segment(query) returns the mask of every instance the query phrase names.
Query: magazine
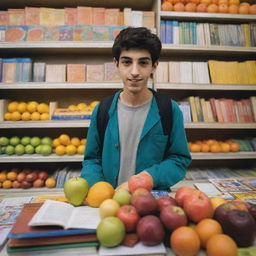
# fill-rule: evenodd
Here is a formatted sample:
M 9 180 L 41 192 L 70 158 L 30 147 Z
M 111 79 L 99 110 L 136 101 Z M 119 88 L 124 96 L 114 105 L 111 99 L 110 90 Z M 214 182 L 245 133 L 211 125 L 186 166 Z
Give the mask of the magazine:
M 235 179 L 209 179 L 210 182 L 214 185 L 221 191 L 226 192 L 236 192 L 251 191 L 252 189 L 247 186 L 243 184 L 239 181 Z
M 247 178 L 249 179 L 244 179 L 240 180 L 241 183 L 247 186 L 253 190 L 256 190 L 256 179 L 254 178 Z
M 237 198 L 253 204 L 256 204 L 256 191 L 249 191 L 247 192 L 231 192 L 231 194 Z

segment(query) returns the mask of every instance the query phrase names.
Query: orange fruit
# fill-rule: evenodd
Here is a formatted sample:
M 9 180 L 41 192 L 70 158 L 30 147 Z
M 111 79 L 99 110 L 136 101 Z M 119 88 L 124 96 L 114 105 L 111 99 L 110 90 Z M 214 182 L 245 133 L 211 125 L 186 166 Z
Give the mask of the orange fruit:
M 238 13 L 241 14 L 248 14 L 249 13 L 249 9 L 250 5 L 242 4 L 240 4 L 238 9 Z
M 45 182 L 45 186 L 48 188 L 54 188 L 56 185 L 56 179 L 52 177 L 50 177 L 46 179 Z
M 7 179 L 12 181 L 16 180 L 18 174 L 16 172 L 12 171 L 11 171 L 7 173 Z
M 204 142 L 201 146 L 201 152 L 209 152 L 210 150 L 210 146 L 205 143 Z
M 207 6 L 207 12 L 212 13 L 217 13 L 218 11 L 218 6 L 215 4 L 211 4 Z
M 230 152 L 231 147 L 230 144 L 224 142 L 220 144 L 221 150 L 221 152 Z
M 190 227 L 186 226 L 182 226 L 173 231 L 173 232 L 170 237 L 170 243 L 171 247 L 175 253 L 176 254 L 180 256 L 191 256 L 196 255 L 200 248 L 200 239 L 198 235 L 194 229 Z
M 6 112 L 4 115 L 4 120 L 10 121 L 12 118 L 12 114 L 10 112 Z
M 195 226 L 195 230 L 199 236 L 201 243 L 202 246 L 205 247 L 208 240 L 212 235 L 217 234 L 221 234 L 223 231 L 221 225 L 216 220 L 208 218 L 206 218 L 202 220 Z
M 21 113 L 23 113 L 27 111 L 27 103 L 23 102 L 20 102 L 17 107 L 17 111 Z
M 210 198 L 213 209 L 214 210 L 220 205 L 226 202 L 226 200 L 224 198 L 220 197 L 213 197 L 211 198 Z
M 16 101 L 12 101 L 14 102 L 10 102 L 7 107 L 7 110 L 12 113 L 13 112 L 17 111 L 17 108 L 19 103 Z
M 99 207 L 100 205 L 104 200 L 109 199 L 113 197 L 115 191 L 112 185 L 106 182 L 102 181 L 96 183 L 89 189 L 86 200 L 86 204 L 92 207 Z
M 236 244 L 232 238 L 227 235 L 223 234 L 217 234 L 212 236 L 211 236 L 207 242 L 206 247 L 207 255 L 210 256 L 237 256 L 238 254 L 238 249 Z
M 70 139 L 69 135 L 65 134 L 61 134 L 59 137 L 59 140 L 62 145 L 69 145 L 70 143 Z
M 217 141 L 213 139 L 209 139 L 204 142 L 210 146 L 217 143 Z
M 8 189 L 12 187 L 12 181 L 8 180 L 4 180 L 6 181 L 3 181 L 2 186 L 4 189 Z
M 51 119 L 50 118 L 49 113 L 42 113 L 40 116 L 40 120 L 44 120 L 43 121 Z
M 193 152 L 200 152 L 201 150 L 201 145 L 193 143 L 192 143 L 190 147 L 190 151 Z
M 41 103 L 37 106 L 37 110 L 40 114 L 45 113 L 49 113 L 49 105 L 48 105 L 45 103 Z
M 86 139 L 84 138 L 85 139 L 81 139 L 80 143 L 82 144 L 80 145 L 85 145 L 86 143 Z
M 173 8 L 174 11 L 180 12 L 184 12 L 185 8 L 184 4 L 180 2 L 179 2 L 175 4 Z
M 161 8 L 162 11 L 172 11 L 173 10 L 173 6 L 172 3 L 166 1 L 162 3 Z
M 205 3 L 201 3 L 197 5 L 196 10 L 198 12 L 206 12 L 207 10 L 207 5 Z
M 60 156 L 65 154 L 66 152 L 66 147 L 62 145 L 58 145 L 55 149 L 55 154 Z
M 7 175 L 4 173 L 0 173 L 0 182 L 4 182 L 7 178 Z
M 237 14 L 238 12 L 238 5 L 234 4 L 230 4 L 228 10 L 229 13 L 233 14 Z
M 77 153 L 82 155 L 83 154 L 84 154 L 85 149 L 85 145 L 81 145 L 77 147 Z
M 21 115 L 20 112 L 16 111 L 15 111 L 11 113 L 11 120 L 14 121 L 19 121 L 21 119 Z
M 32 101 L 28 103 L 27 104 L 27 110 L 31 113 L 38 111 L 37 110 L 37 106 L 39 105 L 36 101 Z
M 219 144 L 217 143 L 210 146 L 210 151 L 213 153 L 219 153 L 221 150 L 221 148 Z
M 196 7 L 197 7 L 195 3 L 190 2 L 186 4 L 185 7 L 185 11 L 188 12 L 195 12 L 196 11 Z
M 231 142 L 231 151 L 234 152 L 238 152 L 240 149 L 240 145 L 237 143 L 233 142 L 232 144 Z
M 207 6 L 213 2 L 210 0 L 200 0 L 200 3 L 203 3 L 207 5 Z
M 220 5 L 219 3 L 218 9 L 219 13 L 228 13 L 229 8 L 227 3 L 221 3 Z
M 53 147 L 57 147 L 57 146 L 61 145 L 59 138 L 55 138 L 53 141 Z
M 251 6 L 250 4 L 249 10 L 249 14 L 256 14 L 256 4 L 252 4 Z
M 76 154 L 77 150 L 76 146 L 75 146 L 71 144 L 69 145 L 67 145 L 65 151 L 66 149 L 66 154 L 68 155 L 72 155 Z
M 78 137 L 74 137 L 72 138 L 71 139 L 71 144 L 77 147 L 81 144 L 79 143 L 81 143 L 79 138 Z
M 35 121 L 39 121 L 40 119 L 40 113 L 38 112 L 33 112 L 31 115 L 31 120 Z

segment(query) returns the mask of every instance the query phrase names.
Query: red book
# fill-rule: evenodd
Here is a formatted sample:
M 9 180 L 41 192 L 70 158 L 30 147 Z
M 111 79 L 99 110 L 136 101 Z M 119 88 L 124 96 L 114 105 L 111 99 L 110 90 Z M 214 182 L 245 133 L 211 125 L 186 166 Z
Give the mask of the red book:
M 77 9 L 75 8 L 64 8 L 64 13 L 65 25 L 76 25 L 77 23 Z
M 112 26 L 118 25 L 119 23 L 119 9 L 115 8 L 109 8 L 105 9 L 105 25 Z
M 80 25 L 92 25 L 92 7 L 86 7 L 78 6 L 77 9 L 77 24 Z
M 217 121 L 217 115 L 215 103 L 215 99 L 213 98 L 211 98 L 209 99 L 212 111 L 213 115 L 214 121 Z
M 1 25 L 5 26 L 10 24 L 8 24 L 9 20 L 8 15 L 8 11 L 0 11 L 0 25 L 3 26 Z
M 29 7 L 25 7 L 25 24 L 28 25 L 39 25 L 40 23 L 40 8 Z
M 95 25 L 104 25 L 105 23 L 105 8 L 92 8 L 92 24 Z
M 11 25 L 25 25 L 25 10 L 23 9 L 8 9 L 8 14 L 9 20 L 8 24 Z

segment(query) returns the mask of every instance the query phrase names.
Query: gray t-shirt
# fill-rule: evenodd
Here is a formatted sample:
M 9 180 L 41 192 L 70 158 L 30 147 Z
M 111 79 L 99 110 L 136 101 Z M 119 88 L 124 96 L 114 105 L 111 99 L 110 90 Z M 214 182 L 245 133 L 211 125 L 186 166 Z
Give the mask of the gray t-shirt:
M 140 138 L 145 121 L 151 104 L 152 99 L 144 104 L 136 107 L 126 105 L 119 100 L 118 101 L 118 122 L 119 126 L 120 146 L 120 168 L 118 180 L 118 185 L 119 185 L 128 180 L 129 177 L 135 173 L 137 149 Z

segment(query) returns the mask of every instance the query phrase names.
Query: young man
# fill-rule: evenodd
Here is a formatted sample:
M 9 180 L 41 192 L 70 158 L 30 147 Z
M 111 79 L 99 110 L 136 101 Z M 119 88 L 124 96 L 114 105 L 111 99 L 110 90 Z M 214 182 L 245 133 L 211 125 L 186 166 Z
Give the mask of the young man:
M 172 185 L 183 179 L 187 168 L 192 160 L 188 148 L 184 127 L 182 114 L 176 102 L 170 99 L 170 107 L 172 110 L 172 127 L 169 136 L 164 134 L 157 103 L 152 91 L 148 89 L 147 85 L 149 80 L 157 66 L 161 50 L 161 43 L 158 37 L 150 32 L 147 28 L 133 28 L 129 27 L 121 31 L 115 40 L 112 50 L 115 62 L 121 77 L 123 84 L 123 90 L 117 92 L 114 97 L 108 112 L 109 118 L 105 132 L 104 143 L 101 151 L 99 132 L 97 128 L 97 118 L 98 106 L 96 106 L 93 112 L 90 126 L 87 137 L 87 143 L 81 176 L 85 178 L 89 182 L 90 186 L 99 181 L 106 181 L 116 187 L 126 182 L 131 175 L 145 171 L 152 176 L 155 189 L 167 189 Z M 169 137 L 169 144 L 166 143 Z M 165 145 L 170 145 L 167 149 Z

